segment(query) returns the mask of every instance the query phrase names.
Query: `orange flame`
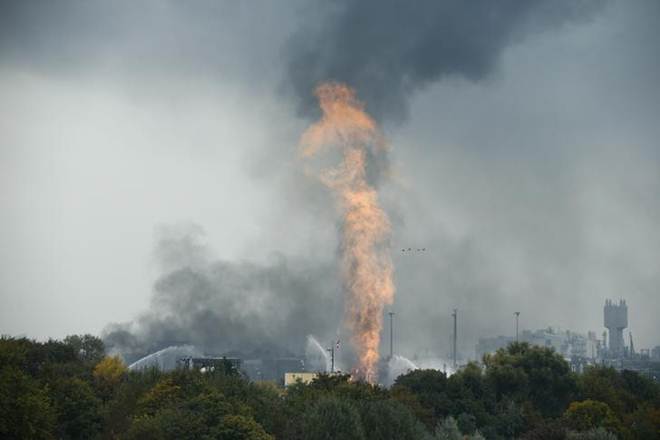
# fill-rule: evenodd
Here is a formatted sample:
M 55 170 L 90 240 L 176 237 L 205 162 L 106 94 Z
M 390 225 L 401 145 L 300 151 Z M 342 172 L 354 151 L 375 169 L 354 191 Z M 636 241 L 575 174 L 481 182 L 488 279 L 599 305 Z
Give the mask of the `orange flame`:
M 377 191 L 368 183 L 366 171 L 367 155 L 382 154 L 387 147 L 373 119 L 364 111 L 362 103 L 358 101 L 353 90 L 345 85 L 334 83 L 323 83 L 315 90 L 323 114 L 321 119 L 306 130 L 301 139 L 301 153 L 304 158 L 310 158 L 326 148 L 338 148 L 344 158 L 338 166 L 321 170 L 318 178 L 336 194 L 338 206 L 343 217 L 341 269 L 346 291 L 345 321 L 358 357 L 358 363 L 355 372 L 358 379 L 374 382 L 377 378 L 380 336 L 384 306 L 392 303 L 394 294 L 393 267 L 388 247 L 391 227 L 387 216 L 379 205 Z

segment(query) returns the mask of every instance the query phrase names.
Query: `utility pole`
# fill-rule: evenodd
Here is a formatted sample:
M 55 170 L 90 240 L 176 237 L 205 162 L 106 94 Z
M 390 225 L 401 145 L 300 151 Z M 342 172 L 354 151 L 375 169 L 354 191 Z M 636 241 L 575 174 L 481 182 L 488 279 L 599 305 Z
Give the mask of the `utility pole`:
M 515 337 L 516 337 L 515 341 L 518 342 L 519 342 L 519 318 L 520 312 L 518 311 L 516 312 L 514 312 L 515 318 Z
M 393 357 L 393 317 L 395 313 L 391 311 L 387 314 L 389 314 L 390 320 L 390 354 L 389 358 L 392 359 Z
M 330 348 L 327 348 L 326 350 L 331 353 L 331 373 L 334 373 L 335 354 L 335 344 L 333 343 Z
M 452 318 L 453 316 L 453 348 L 452 352 L 453 364 L 454 371 L 457 367 L 457 309 L 453 309 Z

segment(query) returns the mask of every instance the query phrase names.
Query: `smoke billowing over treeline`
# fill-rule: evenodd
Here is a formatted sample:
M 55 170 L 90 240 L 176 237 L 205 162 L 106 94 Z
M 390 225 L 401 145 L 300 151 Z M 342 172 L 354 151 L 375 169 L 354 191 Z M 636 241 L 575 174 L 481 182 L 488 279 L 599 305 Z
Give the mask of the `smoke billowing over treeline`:
M 407 113 L 407 99 L 410 94 L 446 76 L 456 76 L 478 81 L 493 71 L 504 48 L 532 33 L 558 27 L 567 22 L 589 18 L 596 10 L 596 2 L 590 1 L 553 3 L 514 1 L 500 3 L 480 2 L 472 4 L 451 1 L 437 2 L 427 1 L 420 4 L 402 5 L 395 2 L 339 2 L 322 7 L 308 18 L 286 43 L 284 52 L 288 58 L 285 83 L 305 115 L 314 115 L 318 107 L 311 91 L 322 81 L 341 81 L 355 88 L 378 118 L 400 119 Z M 157 280 L 150 311 L 134 324 L 136 334 L 131 333 L 131 327 L 114 329 L 105 339 L 122 352 L 136 351 L 141 353 L 175 343 L 193 343 L 211 351 L 222 352 L 233 350 L 248 352 L 271 346 L 280 356 L 292 352 L 301 352 L 306 335 L 312 333 L 328 337 L 342 325 L 340 315 L 342 296 L 336 266 L 331 263 L 289 261 L 285 256 L 267 266 L 242 262 L 212 262 L 195 255 L 193 261 L 181 261 Z M 436 354 L 445 343 L 432 336 L 417 338 L 418 346 L 413 348 Z M 432 306 L 432 296 L 411 299 L 417 309 Z M 368 164 L 368 170 L 384 168 L 382 163 Z M 433 316 L 426 324 L 428 329 L 436 327 Z M 414 311 L 415 315 L 423 320 L 427 314 Z M 175 248 L 183 243 L 169 243 Z M 446 291 L 437 294 L 452 295 Z
M 243 356 L 264 357 L 277 357 L 302 355 L 307 337 L 312 332 L 326 336 L 336 334 L 341 318 L 342 308 L 340 286 L 333 266 L 282 255 L 271 255 L 266 263 L 259 264 L 246 261 L 231 262 L 212 259 L 206 245 L 203 231 L 196 225 L 162 228 L 154 254 L 164 273 L 156 281 L 149 311 L 130 324 L 109 326 L 104 338 L 110 349 L 121 353 L 131 360 L 168 346 L 191 344 L 210 354 L 222 354 L 233 352 Z

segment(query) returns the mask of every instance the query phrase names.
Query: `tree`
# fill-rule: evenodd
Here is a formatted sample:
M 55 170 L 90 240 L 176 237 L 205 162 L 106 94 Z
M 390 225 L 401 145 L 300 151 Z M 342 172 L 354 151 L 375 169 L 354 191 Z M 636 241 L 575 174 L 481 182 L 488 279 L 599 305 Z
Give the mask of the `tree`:
M 608 405 L 602 402 L 591 400 L 587 400 L 579 402 L 572 402 L 564 414 L 563 417 L 568 427 L 577 431 L 587 431 L 596 428 L 602 427 L 614 431 L 620 431 L 621 427 L 619 421 Z
M 80 360 L 86 363 L 96 364 L 104 358 L 105 354 L 105 347 L 103 341 L 99 338 L 89 334 L 83 335 L 70 335 L 65 338 L 63 342 L 71 347 L 73 351 Z
M 303 416 L 293 422 L 299 425 L 292 430 L 297 433 L 296 437 L 306 440 L 331 440 L 335 439 L 354 440 L 364 440 L 366 437 L 361 423 L 360 416 L 354 404 L 349 401 L 336 398 L 337 397 L 323 397 L 313 404 Z
M 60 438 L 69 439 L 86 439 L 94 436 L 101 429 L 101 419 L 99 413 L 101 403 L 95 395 L 90 384 L 78 378 L 65 378 L 52 384 L 50 393 L 55 406 L 57 417 L 57 429 Z
M 424 427 L 403 404 L 392 400 L 377 400 L 363 402 L 360 406 L 361 419 L 365 434 L 366 439 L 371 440 L 417 440 L 423 437 L 426 433 Z
M 115 384 L 126 374 L 128 370 L 122 359 L 118 356 L 105 356 L 94 368 L 93 373 L 95 378 L 104 382 Z
M 628 396 L 620 379 L 618 372 L 611 367 L 588 367 L 583 374 L 578 378 L 578 382 L 580 397 L 585 400 L 588 399 L 599 401 L 605 403 L 617 414 L 623 414 L 627 411 L 626 407 L 632 404 L 632 396 Z
M 569 365 L 563 358 L 552 349 L 544 347 L 532 346 L 526 343 L 512 343 L 507 348 L 498 350 L 494 355 L 488 355 L 484 357 L 487 378 L 496 388 L 498 395 L 508 395 L 518 402 L 529 400 L 536 409 L 545 417 L 555 417 L 561 415 L 570 401 L 574 398 L 577 392 L 577 384 Z
M 427 427 L 431 428 L 435 426 L 438 422 L 451 413 L 454 403 L 448 394 L 448 380 L 446 374 L 437 370 L 414 370 L 397 378 L 392 389 L 392 394 L 396 396 L 397 400 L 407 403 L 412 410 L 420 417 Z M 416 408 L 416 402 L 419 402 L 420 408 Z M 415 398 L 411 399 L 411 395 Z
M 461 432 L 455 419 L 450 416 L 445 419 L 436 427 L 433 439 L 440 440 L 483 440 L 484 437 L 478 432 L 473 435 L 465 435 Z
M 603 428 L 597 428 L 584 432 L 568 432 L 565 440 L 617 440 L 617 436 Z
M 265 432 L 262 426 L 257 423 L 254 419 L 239 415 L 229 415 L 222 418 L 222 423 L 218 429 L 212 431 L 212 438 L 220 440 L 273 440 L 272 436 Z
M 50 439 L 55 438 L 52 434 L 54 429 L 55 415 L 46 392 L 40 388 L 35 380 L 13 366 L 6 366 L 0 369 L 0 438 L 7 439 Z
M 566 440 L 567 431 L 566 427 L 558 419 L 552 419 L 550 420 L 543 420 L 521 436 L 521 440 Z
M 633 437 L 642 439 L 649 438 L 660 438 L 660 407 L 642 406 L 630 416 L 630 430 Z
M 192 440 L 201 439 L 208 435 L 209 427 L 205 425 L 203 419 L 198 415 L 190 411 L 181 410 L 173 408 L 164 408 L 153 414 L 136 416 L 124 438 L 128 440 L 144 440 L 148 439 L 169 440 Z
M 128 370 L 122 359 L 118 356 L 106 356 L 93 368 L 93 375 L 100 394 L 105 402 L 108 400 L 116 389 L 123 377 L 127 374 Z

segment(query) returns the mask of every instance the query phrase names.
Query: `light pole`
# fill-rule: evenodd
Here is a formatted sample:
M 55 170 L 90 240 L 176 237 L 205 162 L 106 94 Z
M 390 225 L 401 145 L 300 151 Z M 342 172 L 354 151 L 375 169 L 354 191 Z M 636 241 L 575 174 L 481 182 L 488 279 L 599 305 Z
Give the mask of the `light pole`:
M 393 357 L 393 317 L 395 313 L 391 311 L 387 314 L 389 314 L 390 320 L 390 354 L 389 358 L 392 359 Z
M 335 344 L 333 343 L 330 348 L 327 348 L 326 350 L 331 353 L 331 373 L 334 373 L 335 354 Z
M 515 318 L 515 330 L 516 342 L 519 342 L 519 318 L 520 312 L 518 311 L 516 312 L 514 312 Z
M 454 371 L 457 367 L 457 309 L 453 309 L 452 318 L 453 316 L 453 348 L 452 352 L 453 364 Z

